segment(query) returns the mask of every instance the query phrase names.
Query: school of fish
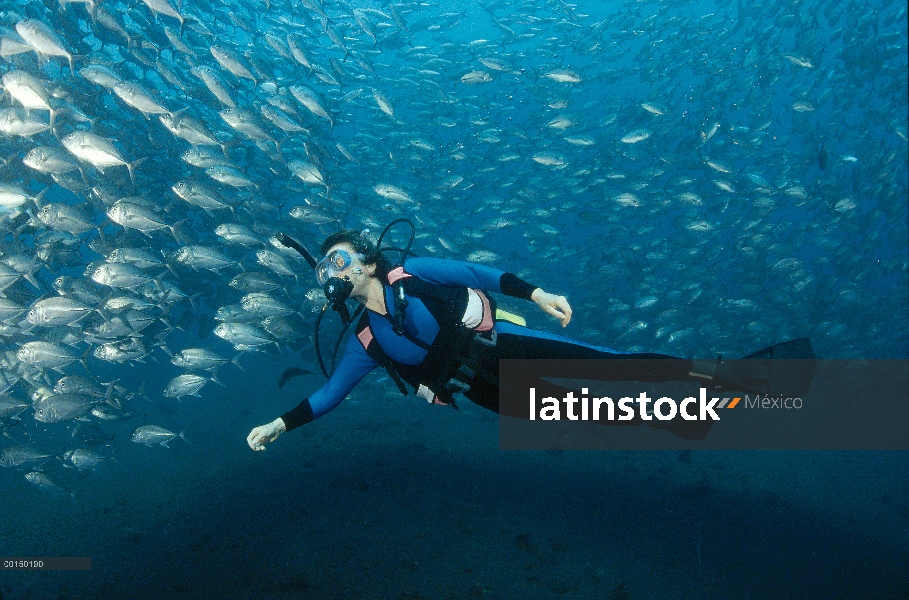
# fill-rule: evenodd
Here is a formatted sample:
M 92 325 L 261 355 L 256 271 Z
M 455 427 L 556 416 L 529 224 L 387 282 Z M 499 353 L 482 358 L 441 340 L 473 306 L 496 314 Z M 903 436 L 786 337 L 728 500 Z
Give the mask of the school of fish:
M 74 495 L 67 473 L 105 469 L 117 429 L 135 443 L 164 448 L 187 437 L 159 425 L 151 397 L 170 401 L 217 392 L 219 368 L 240 368 L 248 351 L 280 356 L 304 346 L 324 300 L 304 260 L 275 240 L 282 231 L 315 250 L 324 235 L 343 227 L 366 227 L 377 233 L 392 218 L 409 217 L 418 225 L 414 253 L 495 265 L 569 297 L 581 326 L 569 335 L 626 351 L 654 351 L 686 356 L 750 351 L 790 337 L 811 336 L 822 355 L 841 358 L 887 357 L 908 352 L 907 283 L 907 42 L 905 2 L 719 2 L 708 12 L 676 0 L 587 6 L 552 0 L 483 0 L 449 10 L 431 3 L 328 0 L 140 0 L 1 0 L 0 9 L 0 376 L 1 466 L 52 495 Z M 160 362 L 169 379 L 141 382 L 129 372 L 139 362 Z M 46 432 L 65 433 L 66 449 L 44 452 Z M 175 331 L 196 342 L 176 348 Z

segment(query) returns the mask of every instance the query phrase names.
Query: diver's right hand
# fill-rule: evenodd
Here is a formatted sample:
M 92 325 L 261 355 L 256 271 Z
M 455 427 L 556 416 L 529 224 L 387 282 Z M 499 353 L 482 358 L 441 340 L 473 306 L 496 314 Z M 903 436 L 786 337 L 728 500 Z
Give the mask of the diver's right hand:
M 256 427 L 251 431 L 247 438 L 248 444 L 253 451 L 265 451 L 265 444 L 275 441 L 282 433 L 286 431 L 286 426 L 283 419 L 279 418 L 268 424 Z

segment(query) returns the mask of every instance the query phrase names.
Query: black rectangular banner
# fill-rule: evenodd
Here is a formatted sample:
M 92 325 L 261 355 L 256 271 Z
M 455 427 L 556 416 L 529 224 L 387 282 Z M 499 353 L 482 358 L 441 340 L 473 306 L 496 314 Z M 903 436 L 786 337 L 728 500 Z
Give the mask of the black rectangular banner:
M 618 359 L 596 360 L 500 360 L 500 448 L 518 450 L 661 449 L 782 450 L 909 450 L 909 360 L 726 360 L 713 370 L 713 362 L 693 368 L 691 360 Z
M 2 557 L 0 560 L 0 570 L 30 570 L 32 571 L 91 570 L 91 557 Z

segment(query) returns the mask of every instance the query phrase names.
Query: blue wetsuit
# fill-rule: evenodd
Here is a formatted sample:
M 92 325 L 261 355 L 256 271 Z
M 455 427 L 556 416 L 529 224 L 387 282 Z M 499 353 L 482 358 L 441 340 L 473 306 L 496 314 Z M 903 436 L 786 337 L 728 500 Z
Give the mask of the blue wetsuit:
M 484 370 L 498 377 L 498 359 L 641 358 L 675 358 L 657 354 L 622 354 L 610 349 L 523 327 L 504 321 L 497 321 L 494 326 L 499 338 L 494 351 L 487 354 L 483 361 Z M 483 265 L 435 258 L 409 258 L 405 265 L 406 272 L 428 282 L 448 286 L 467 287 L 529 300 L 536 287 L 509 273 Z M 350 336 L 342 359 L 327 383 L 297 407 L 282 416 L 286 429 L 290 430 L 321 416 L 335 408 L 365 376 L 380 365 L 366 351 L 356 336 Z M 391 360 L 404 365 L 420 365 L 427 356 L 426 350 L 405 337 L 395 334 L 388 317 L 366 310 L 374 339 Z M 407 333 L 430 346 L 441 328 L 420 298 L 408 296 L 404 322 Z M 477 376 L 465 397 L 480 405 L 498 412 L 498 387 Z M 669 361 L 666 372 L 660 374 L 659 381 L 687 380 L 691 361 Z M 394 300 L 391 286 L 385 285 L 385 301 L 387 314 L 394 314 Z M 622 367 L 621 379 L 629 377 L 628 367 Z M 652 374 L 642 375 L 643 380 L 653 380 Z M 541 382 L 541 386 L 556 386 Z

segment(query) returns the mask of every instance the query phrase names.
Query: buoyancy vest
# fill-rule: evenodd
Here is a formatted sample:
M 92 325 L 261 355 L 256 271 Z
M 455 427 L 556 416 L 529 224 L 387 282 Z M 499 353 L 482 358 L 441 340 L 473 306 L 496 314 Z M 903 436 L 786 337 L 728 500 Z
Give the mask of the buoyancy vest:
M 428 282 L 405 271 L 403 267 L 397 267 L 388 273 L 387 281 L 390 286 L 402 286 L 405 294 L 420 300 L 438 324 L 439 330 L 432 343 L 428 345 L 405 330 L 402 335 L 427 353 L 423 361 L 416 366 L 396 362 L 384 351 L 372 332 L 368 313 L 364 312 L 357 323 L 355 334 L 369 356 L 387 371 L 403 394 L 408 395 L 402 380 L 410 384 L 415 391 L 423 384 L 435 394 L 434 403 L 451 405 L 457 409 L 452 393 L 463 393 L 469 390 L 471 382 L 478 375 L 498 385 L 497 378 L 481 367 L 483 355 L 496 345 L 495 327 L 496 301 L 482 290 L 473 290 L 481 299 L 483 312 L 481 322 L 474 328 L 468 328 L 461 322 L 469 299 L 468 287 L 449 286 Z M 389 313 L 384 316 L 394 325 L 394 317 Z

